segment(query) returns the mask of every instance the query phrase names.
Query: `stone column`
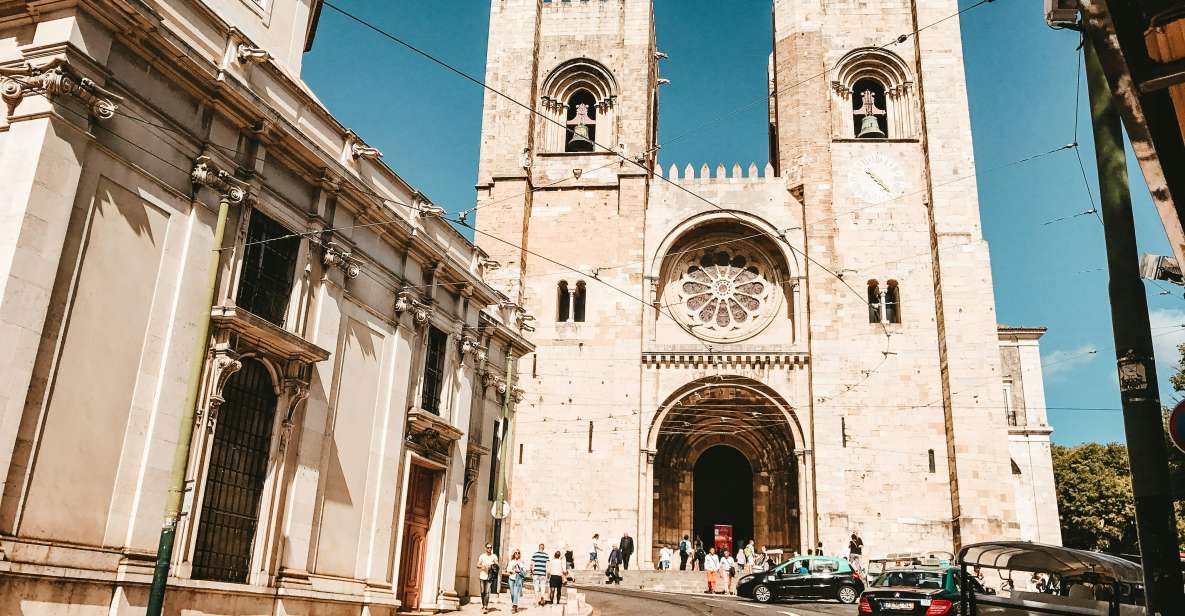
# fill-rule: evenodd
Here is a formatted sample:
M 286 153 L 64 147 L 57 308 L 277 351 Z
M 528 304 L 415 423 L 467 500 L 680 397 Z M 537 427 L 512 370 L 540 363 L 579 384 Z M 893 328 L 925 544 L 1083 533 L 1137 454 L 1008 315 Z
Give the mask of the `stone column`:
M 0 483 L 0 494 L 4 493 L 17 433 L 61 257 L 83 164 L 93 137 L 88 131 L 88 112 L 100 122 L 113 116 L 116 98 L 76 73 L 64 59 L 56 59 L 42 65 L 0 69 L 0 92 L 10 117 L 0 156 L 0 345 L 5 351 L 0 361 Z

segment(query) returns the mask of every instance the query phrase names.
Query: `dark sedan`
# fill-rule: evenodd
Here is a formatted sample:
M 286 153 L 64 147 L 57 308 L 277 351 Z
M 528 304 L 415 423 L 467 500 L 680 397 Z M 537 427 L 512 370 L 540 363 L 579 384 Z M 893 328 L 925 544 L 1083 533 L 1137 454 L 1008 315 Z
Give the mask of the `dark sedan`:
M 959 569 L 954 567 L 926 568 L 920 567 L 889 569 L 877 577 L 859 598 L 859 614 L 904 616 L 908 615 L 923 616 L 944 616 L 957 614 L 960 594 L 959 585 Z M 977 580 L 972 579 L 973 591 L 981 593 L 986 592 Z
M 803 556 L 785 562 L 771 570 L 741 577 L 737 585 L 737 595 L 763 603 L 784 599 L 834 599 L 846 604 L 855 603 L 863 590 L 864 584 L 858 572 L 853 571 L 846 559 L 820 556 Z

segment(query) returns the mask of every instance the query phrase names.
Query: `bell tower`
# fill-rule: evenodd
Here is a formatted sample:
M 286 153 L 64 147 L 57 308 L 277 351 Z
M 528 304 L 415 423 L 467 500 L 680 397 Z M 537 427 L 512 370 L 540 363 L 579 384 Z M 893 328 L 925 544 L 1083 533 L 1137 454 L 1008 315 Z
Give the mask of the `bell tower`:
M 657 70 L 651 0 L 492 0 L 485 83 L 514 100 L 486 91 L 477 189 L 476 242 L 502 266 L 488 277 L 515 302 L 531 301 L 522 281 L 530 256 L 515 246 L 538 249 L 565 264 L 588 256 L 572 252 L 562 238 L 576 229 L 555 229 L 559 243 L 551 245 L 547 238 L 553 232 L 539 228 L 559 209 L 579 205 L 585 217 L 626 217 L 644 204 L 647 184 L 644 168 L 622 161 L 617 152 L 651 166 L 657 110 Z M 599 206 L 583 198 L 595 195 Z

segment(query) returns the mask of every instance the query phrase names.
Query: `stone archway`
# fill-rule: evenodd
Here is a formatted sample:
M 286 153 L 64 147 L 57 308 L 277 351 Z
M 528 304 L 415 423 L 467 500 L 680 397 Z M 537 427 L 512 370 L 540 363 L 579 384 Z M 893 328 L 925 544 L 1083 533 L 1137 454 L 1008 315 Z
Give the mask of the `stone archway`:
M 751 538 L 759 545 L 800 552 L 804 541 L 800 513 L 808 493 L 804 481 L 807 474 L 801 455 L 802 432 L 791 409 L 774 391 L 759 382 L 740 376 L 707 377 L 683 387 L 669 398 L 655 417 L 648 439 L 653 456 L 653 493 L 652 548 L 655 553 L 664 545 L 676 546 L 683 535 L 692 533 L 697 524 L 709 524 L 697 515 L 696 463 L 720 445 L 739 453 L 750 466 L 752 526 Z M 737 472 L 738 480 L 745 480 L 744 473 Z M 710 545 L 713 537 L 702 537 Z

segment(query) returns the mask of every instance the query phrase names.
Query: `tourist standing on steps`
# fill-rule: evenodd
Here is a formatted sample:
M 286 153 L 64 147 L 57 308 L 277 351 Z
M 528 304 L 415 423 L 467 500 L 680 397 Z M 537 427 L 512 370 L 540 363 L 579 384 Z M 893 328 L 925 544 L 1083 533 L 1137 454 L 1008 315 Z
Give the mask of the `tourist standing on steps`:
M 598 554 L 601 548 L 599 537 L 599 533 L 594 533 L 591 540 L 589 558 L 588 569 L 594 570 L 598 570 Z
M 851 566 L 856 572 L 862 572 L 862 562 L 863 541 L 856 532 L 852 532 L 849 544 L 849 554 L 848 559 Z
M 480 555 L 477 564 L 477 568 L 479 571 L 479 578 L 481 590 L 482 614 L 489 612 L 489 597 L 492 585 L 497 584 L 498 568 L 498 558 L 493 552 L 493 548 L 492 544 L 486 544 L 484 553 Z
M 659 567 L 660 570 L 670 570 L 670 562 L 672 555 L 672 549 L 668 546 L 664 545 L 660 550 Z
M 548 564 L 547 570 L 550 588 L 549 603 L 559 604 L 563 585 L 567 572 L 561 552 L 557 550 Z
M 737 563 L 728 550 L 724 550 L 723 556 L 720 560 L 720 577 L 725 594 L 731 595 L 733 580 L 736 575 L 736 571 Z
M 735 563 L 737 572 L 740 573 L 745 571 L 749 561 L 745 553 L 745 548 L 741 547 L 738 551 L 735 557 Z
M 607 577 L 606 584 L 611 583 L 619 585 L 623 578 L 620 574 L 620 568 L 622 560 L 621 553 L 618 545 L 614 545 L 608 557 L 605 573 Z
M 545 545 L 541 543 L 538 547 L 538 551 L 532 555 L 532 567 L 533 587 L 536 595 L 537 605 L 541 606 L 545 604 L 548 594 L 548 588 L 547 569 L 550 558 L 545 549 Z
M 686 570 L 687 566 L 688 558 L 691 552 L 691 544 L 689 540 L 689 535 L 685 534 L 679 544 L 680 566 L 681 571 Z
M 700 571 L 704 571 L 706 553 L 702 541 L 697 539 L 695 551 L 695 563 L 697 564 Z
M 709 549 L 705 557 L 703 568 L 706 573 L 707 583 L 707 593 L 712 594 L 716 594 L 717 579 L 720 567 L 720 561 L 715 552 L 715 547 Z
M 564 556 L 566 568 L 567 571 L 575 570 L 575 566 L 574 553 L 573 549 L 571 545 L 565 545 Z
M 516 548 L 513 552 L 510 560 L 507 564 L 507 568 L 512 610 L 512 614 L 519 611 L 519 601 L 523 591 L 524 579 L 528 568 L 522 559 L 521 550 Z
M 634 550 L 634 542 L 627 532 L 625 532 L 619 543 L 622 559 L 622 565 L 625 570 L 629 570 L 629 562 Z
M 755 545 L 753 540 L 750 540 L 743 549 L 743 551 L 745 558 L 745 567 L 744 571 L 749 574 L 753 569 L 754 560 L 756 557 L 756 552 Z

